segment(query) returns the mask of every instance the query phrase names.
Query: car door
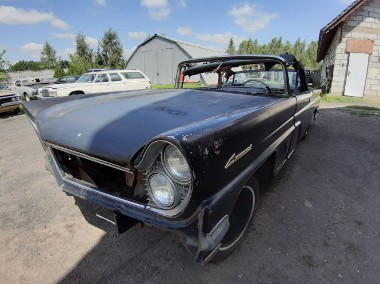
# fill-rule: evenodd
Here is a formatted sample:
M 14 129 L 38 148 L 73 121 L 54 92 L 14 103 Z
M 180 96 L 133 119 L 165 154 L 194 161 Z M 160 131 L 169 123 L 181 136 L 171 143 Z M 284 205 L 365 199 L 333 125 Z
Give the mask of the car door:
M 289 78 L 292 82 L 290 83 L 293 94 L 295 96 L 297 101 L 297 105 L 294 117 L 295 117 L 295 125 L 296 129 L 295 133 L 296 143 L 304 136 L 307 131 L 314 116 L 313 115 L 314 110 L 311 106 L 311 102 L 312 100 L 313 94 L 312 90 L 308 88 L 308 84 L 307 84 L 305 76 L 302 76 L 300 69 L 293 72 L 288 73 L 293 73 L 291 79 L 289 75 Z
M 124 81 L 122 77 L 122 76 L 116 72 L 110 72 L 109 75 L 111 83 L 111 87 L 112 91 L 122 91 L 127 90 L 126 87 L 127 87 L 125 78 Z
M 104 73 L 100 73 L 102 74 L 98 74 L 93 83 L 91 83 L 91 90 L 85 93 L 93 93 L 108 92 L 112 91 L 110 84 L 110 80 L 108 76 L 108 74 Z

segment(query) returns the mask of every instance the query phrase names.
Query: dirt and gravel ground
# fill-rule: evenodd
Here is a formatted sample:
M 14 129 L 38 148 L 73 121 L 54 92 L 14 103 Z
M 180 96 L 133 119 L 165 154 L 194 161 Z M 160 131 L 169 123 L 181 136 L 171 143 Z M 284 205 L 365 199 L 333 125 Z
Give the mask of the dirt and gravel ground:
M 114 231 L 107 233 L 87 223 L 74 203 L 74 199 L 61 191 L 50 174 L 44 170 L 43 151 L 31 126 L 24 115 L 9 117 L 1 115 L 0 120 L 0 278 L 1 283 L 136 283 L 245 283 L 249 282 L 266 283 L 379 283 L 380 275 L 380 115 L 375 111 L 365 111 L 329 104 L 322 109 L 320 116 L 309 135 L 298 147 L 279 175 L 262 193 L 261 200 L 255 219 L 245 240 L 231 256 L 221 263 L 202 266 L 194 264 L 185 250 L 173 234 L 158 229 L 136 227 L 121 236 Z

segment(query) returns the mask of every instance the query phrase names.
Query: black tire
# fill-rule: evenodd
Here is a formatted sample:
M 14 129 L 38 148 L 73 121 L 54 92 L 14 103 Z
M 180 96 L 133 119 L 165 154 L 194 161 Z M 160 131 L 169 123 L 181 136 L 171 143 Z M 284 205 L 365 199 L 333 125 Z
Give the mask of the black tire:
M 212 258 L 210 262 L 217 262 L 222 260 L 232 253 L 238 246 L 242 240 L 253 219 L 256 209 L 258 203 L 259 195 L 259 184 L 256 178 L 252 178 L 242 189 L 236 201 L 233 209 L 230 216 L 230 227 L 228 231 L 224 237 L 221 245 L 216 255 Z
M 13 112 L 14 115 L 18 115 L 21 111 L 19 106 L 18 108 L 14 109 Z
M 74 95 L 78 95 L 83 94 L 85 93 L 78 91 L 77 91 L 70 93 L 69 96 Z

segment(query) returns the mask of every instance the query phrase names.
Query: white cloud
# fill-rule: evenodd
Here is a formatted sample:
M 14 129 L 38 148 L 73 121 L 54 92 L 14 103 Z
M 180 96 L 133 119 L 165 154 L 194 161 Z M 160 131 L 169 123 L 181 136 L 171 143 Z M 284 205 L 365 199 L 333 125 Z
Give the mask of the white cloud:
M 246 38 L 235 35 L 234 35 L 230 32 L 226 31 L 228 32 L 226 32 L 222 34 L 197 34 L 196 38 L 203 41 L 212 42 L 225 45 L 228 44 L 230 39 L 233 38 L 235 45 L 240 44 L 241 41 L 246 40 Z
M 148 9 L 148 14 L 149 12 L 150 17 L 156 20 L 162 20 L 168 17 L 171 11 L 167 0 L 140 0 L 140 5 Z
M 68 48 L 64 49 L 64 50 L 65 51 L 57 53 L 58 56 L 61 57 L 62 60 L 67 60 L 69 59 L 69 55 L 72 54 L 74 54 L 76 50 L 75 48 Z
M 183 8 L 187 8 L 187 1 L 185 0 L 181 0 L 178 2 L 178 6 Z
M 99 42 L 96 38 L 90 37 L 86 37 L 85 39 L 87 44 L 91 47 L 93 47 L 97 46 Z
M 71 40 L 75 39 L 76 35 L 71 33 L 56 33 L 55 32 L 54 37 L 64 39 L 71 39 Z
M 350 4 L 354 2 L 353 0 L 339 0 L 341 3 L 346 4 Z
M 106 0 L 95 0 L 95 4 L 98 6 L 106 6 L 107 5 Z
M 128 32 L 128 36 L 133 39 L 141 39 L 143 40 L 147 38 L 148 36 L 148 34 L 143 31 L 138 31 L 140 32 Z
M 41 53 L 41 52 L 43 49 L 43 44 L 33 43 L 28 43 L 21 46 L 20 49 L 23 52 L 28 53 L 32 56 L 31 57 L 36 59 L 40 57 Z
M 38 24 L 44 22 L 48 22 L 54 27 L 60 29 L 66 30 L 71 27 L 65 22 L 57 17 L 52 13 L 48 13 L 40 12 L 34 9 L 29 10 L 25 10 L 20 8 L 18 8 L 11 6 L 0 6 L 0 23 L 11 25 L 25 25 Z
M 241 27 L 242 30 L 248 32 L 255 32 L 263 29 L 267 27 L 274 18 L 278 17 L 278 13 L 270 13 L 262 11 L 255 5 L 246 3 L 241 6 L 234 6 L 227 14 L 233 17 L 236 25 Z
M 180 35 L 185 36 L 187 35 L 191 35 L 192 33 L 191 27 L 187 26 L 182 26 L 184 27 L 178 27 L 177 29 L 177 33 Z
M 125 57 L 128 61 L 129 58 L 135 50 L 137 47 L 138 46 L 135 46 L 130 49 L 125 49 L 124 52 L 124 59 Z

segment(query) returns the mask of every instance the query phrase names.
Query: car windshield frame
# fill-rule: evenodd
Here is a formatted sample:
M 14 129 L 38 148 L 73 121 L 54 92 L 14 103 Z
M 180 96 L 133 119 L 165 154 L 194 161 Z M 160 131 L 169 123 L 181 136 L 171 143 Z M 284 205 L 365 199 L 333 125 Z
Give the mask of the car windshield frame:
M 257 92 L 266 94 L 284 94 L 289 95 L 291 90 L 289 86 L 288 67 L 296 61 L 294 57 L 291 58 L 271 55 L 238 55 L 234 56 L 226 56 L 196 59 L 185 61 L 180 63 L 177 70 L 177 75 L 175 84 L 175 88 L 215 89 L 233 91 L 249 93 L 253 93 Z M 282 78 L 282 82 L 276 82 L 276 85 L 267 86 L 265 80 L 252 80 L 250 86 L 238 86 L 231 83 L 231 79 L 237 74 L 247 74 L 250 72 L 254 72 L 266 74 L 269 79 Z M 243 89 L 246 87 L 259 89 L 251 92 Z M 213 80 L 206 80 L 204 74 L 210 77 L 214 76 Z M 209 85 L 210 81 L 214 83 Z M 276 91 L 273 93 L 272 88 Z M 267 83 L 271 83 L 270 79 Z

